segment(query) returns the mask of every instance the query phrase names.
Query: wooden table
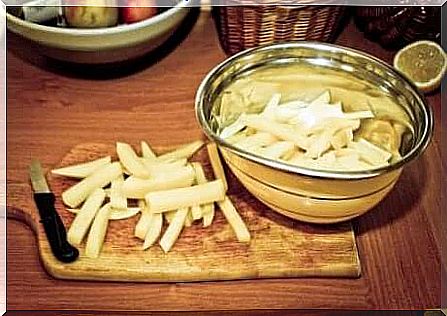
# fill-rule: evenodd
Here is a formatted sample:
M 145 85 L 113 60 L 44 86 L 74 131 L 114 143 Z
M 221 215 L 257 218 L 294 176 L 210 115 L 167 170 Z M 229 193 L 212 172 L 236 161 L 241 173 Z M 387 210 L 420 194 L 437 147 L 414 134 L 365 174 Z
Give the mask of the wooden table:
M 412 309 L 435 308 L 441 306 L 441 272 L 441 244 L 446 241 L 445 226 L 441 227 L 442 220 L 441 197 L 442 163 L 441 152 L 441 96 L 439 92 L 427 98 L 436 116 L 436 128 L 433 141 L 423 157 L 408 167 L 393 192 L 376 209 L 354 221 L 362 264 L 363 275 L 358 279 L 282 279 L 200 283 L 157 284 L 106 283 L 63 281 L 53 279 L 45 273 L 39 262 L 34 236 L 29 228 L 13 220 L 7 220 L 8 235 L 7 300 L 8 309 L 25 310 L 38 309 L 116 310 L 197 310 L 323 308 L 342 309 Z M 192 31 L 176 48 L 154 62 L 140 63 L 129 72 L 97 73 L 63 69 L 61 65 L 24 53 L 25 48 L 15 36 L 8 35 L 7 90 L 8 111 L 7 116 L 7 176 L 9 185 L 27 182 L 27 167 L 32 157 L 39 157 L 46 168 L 56 164 L 71 147 L 82 142 L 113 142 L 119 140 L 134 142 L 144 139 L 155 145 L 179 144 L 197 139 L 202 135 L 194 116 L 194 94 L 201 80 L 212 67 L 225 58 L 220 48 L 215 30 L 208 12 L 202 12 Z M 394 53 L 386 51 L 365 38 L 351 23 L 340 36 L 336 43 L 364 50 L 390 62 Z

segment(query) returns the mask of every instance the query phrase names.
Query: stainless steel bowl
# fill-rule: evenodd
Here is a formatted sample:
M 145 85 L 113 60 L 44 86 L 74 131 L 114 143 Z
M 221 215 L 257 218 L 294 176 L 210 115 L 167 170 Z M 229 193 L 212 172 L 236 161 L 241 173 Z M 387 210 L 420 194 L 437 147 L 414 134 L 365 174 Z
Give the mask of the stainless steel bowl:
M 225 160 L 231 168 L 236 171 L 236 177 L 241 172 L 260 182 L 259 186 L 254 185 L 252 180 L 249 185 L 245 177 L 237 177 L 253 194 L 277 210 L 286 210 L 288 214 L 293 211 L 290 207 L 292 200 L 286 205 L 280 205 L 276 190 L 290 194 L 296 197 L 297 212 L 306 216 L 291 216 L 306 221 L 326 223 L 344 220 L 357 216 L 365 212 L 382 200 L 396 182 L 404 166 L 421 155 L 429 143 L 433 128 L 433 118 L 431 110 L 414 85 L 383 61 L 359 51 L 335 45 L 311 42 L 297 42 L 270 45 L 244 51 L 229 58 L 217 66 L 206 76 L 198 89 L 195 102 L 197 119 L 205 134 L 218 144 Z M 287 164 L 283 162 L 271 160 L 236 147 L 218 136 L 218 131 L 225 123 L 216 119 L 220 104 L 216 102 L 222 90 L 239 78 L 254 72 L 264 67 L 277 65 L 286 66 L 296 64 L 311 65 L 315 71 L 323 74 L 336 71 L 346 76 L 376 86 L 376 91 L 365 91 L 364 95 L 371 94 L 383 94 L 393 98 L 398 106 L 408 116 L 412 129 L 412 137 L 405 140 L 401 149 L 403 158 L 385 167 L 362 171 L 333 171 L 310 169 Z M 345 203 L 346 213 L 331 214 L 329 206 L 336 202 Z M 314 208 L 310 207 L 303 211 L 299 206 L 311 200 L 318 202 Z M 265 187 L 261 193 L 262 183 L 272 189 L 266 194 Z M 358 199 L 364 199 L 364 204 L 359 208 Z M 326 204 L 328 211 L 321 213 Z

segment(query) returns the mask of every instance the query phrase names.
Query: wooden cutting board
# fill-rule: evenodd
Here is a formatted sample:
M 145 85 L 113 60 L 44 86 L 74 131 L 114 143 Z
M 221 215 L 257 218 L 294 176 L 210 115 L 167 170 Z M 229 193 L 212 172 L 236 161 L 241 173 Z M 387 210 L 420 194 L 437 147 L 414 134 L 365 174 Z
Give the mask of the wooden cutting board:
M 148 282 L 175 282 L 244 279 L 317 276 L 322 277 L 358 277 L 360 273 L 360 263 L 354 234 L 350 223 L 327 226 L 310 225 L 290 219 L 274 212 L 251 196 L 231 173 L 226 172 L 230 188 L 228 193 L 249 228 L 252 238 L 250 245 L 237 242 L 234 233 L 219 210 L 213 223 L 209 228 L 203 228 L 200 222 L 184 229 L 175 245 L 168 254 L 164 254 L 160 247 L 156 245 L 146 251 L 141 250 L 142 242 L 132 235 L 139 215 L 127 220 L 111 221 L 100 257 L 96 259 L 91 259 L 84 256 L 84 246 L 80 247 L 80 256 L 78 260 L 69 264 L 60 263 L 52 255 L 41 224 L 39 222 L 38 211 L 33 203 L 30 188 L 23 185 L 10 185 L 8 195 L 8 216 L 25 221 L 36 233 L 41 261 L 49 274 L 57 278 L 66 279 L 129 281 Z M 107 155 L 114 155 L 115 149 L 113 145 L 97 144 L 89 143 L 76 146 L 62 160 L 59 167 L 91 160 Z M 57 197 L 56 207 L 67 228 L 72 222 L 74 215 L 65 210 L 60 198 L 62 192 L 77 181 L 53 175 L 47 177 L 51 188 Z M 213 179 L 205 148 L 192 158 L 204 165 L 208 178 Z

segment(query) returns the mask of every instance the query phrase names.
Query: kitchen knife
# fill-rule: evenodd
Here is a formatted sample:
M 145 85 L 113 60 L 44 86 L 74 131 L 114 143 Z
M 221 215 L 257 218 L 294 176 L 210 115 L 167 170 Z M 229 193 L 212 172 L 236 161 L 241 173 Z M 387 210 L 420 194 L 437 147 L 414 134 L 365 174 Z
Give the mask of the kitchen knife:
M 42 223 L 52 251 L 55 257 L 60 261 L 67 263 L 72 262 L 77 259 L 79 252 L 76 248 L 69 244 L 66 237 L 66 231 L 62 221 L 59 216 L 54 206 L 55 200 L 55 196 L 50 190 L 42 170 L 41 163 L 37 160 L 33 160 L 30 167 L 30 178 L 34 193 L 34 199 L 40 214 L 40 222 Z

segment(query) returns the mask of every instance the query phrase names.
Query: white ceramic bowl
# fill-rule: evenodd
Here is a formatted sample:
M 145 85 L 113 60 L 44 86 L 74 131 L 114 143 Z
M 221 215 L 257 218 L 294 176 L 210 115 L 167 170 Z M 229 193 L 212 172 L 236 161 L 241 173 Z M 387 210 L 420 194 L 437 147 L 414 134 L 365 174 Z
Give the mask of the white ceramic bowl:
M 51 27 L 25 21 L 7 13 L 7 28 L 11 31 L 34 43 L 36 49 L 42 54 L 60 60 L 81 63 L 98 64 L 122 61 L 142 56 L 158 47 L 167 40 L 187 16 L 189 9 L 183 1 L 177 5 L 149 19 L 137 23 L 106 28 L 90 29 L 82 29 Z

